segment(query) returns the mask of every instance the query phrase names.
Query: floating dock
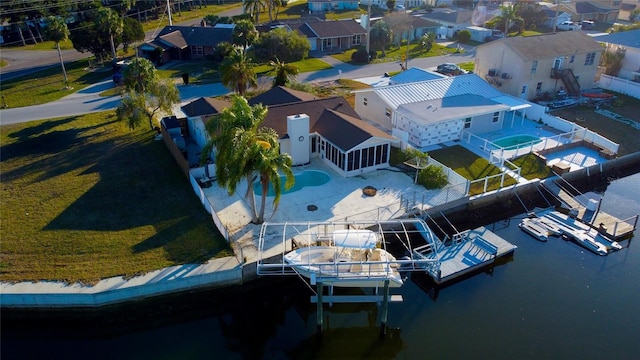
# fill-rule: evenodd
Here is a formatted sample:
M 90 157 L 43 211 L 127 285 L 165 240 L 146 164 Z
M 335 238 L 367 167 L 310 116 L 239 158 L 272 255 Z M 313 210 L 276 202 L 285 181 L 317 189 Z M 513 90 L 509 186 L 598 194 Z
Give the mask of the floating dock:
M 451 241 L 450 245 L 439 244 L 436 248 L 435 253 L 430 253 L 431 256 L 435 255 L 440 264 L 439 269 L 431 268 L 427 270 L 427 274 L 430 275 L 437 284 L 441 284 L 458 278 L 466 274 L 490 265 L 494 263 L 496 259 L 513 253 L 517 247 L 484 227 L 480 227 L 475 229 L 466 231 L 455 235 Z M 414 250 L 420 252 L 420 247 Z
M 542 183 L 544 188 L 560 202 L 560 206 L 568 211 L 576 211 L 575 217 L 585 224 L 598 231 L 604 236 L 615 241 L 626 237 L 630 235 L 634 232 L 637 225 L 639 215 L 637 214 L 626 219 L 621 219 L 600 210 L 600 203 L 597 202 L 597 209 L 590 209 L 590 206 L 579 201 L 572 195 L 564 189 L 559 186 L 555 181 L 546 181 Z M 586 199 L 589 199 L 584 195 L 580 195 Z

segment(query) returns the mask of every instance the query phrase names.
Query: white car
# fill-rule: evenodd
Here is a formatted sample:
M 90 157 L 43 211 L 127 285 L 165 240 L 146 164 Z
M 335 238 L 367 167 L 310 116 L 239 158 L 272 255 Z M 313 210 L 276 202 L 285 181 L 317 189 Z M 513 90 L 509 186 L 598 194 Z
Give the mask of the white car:
M 578 24 L 572 21 L 564 21 L 556 26 L 558 30 L 570 31 L 577 30 L 581 30 L 581 25 Z

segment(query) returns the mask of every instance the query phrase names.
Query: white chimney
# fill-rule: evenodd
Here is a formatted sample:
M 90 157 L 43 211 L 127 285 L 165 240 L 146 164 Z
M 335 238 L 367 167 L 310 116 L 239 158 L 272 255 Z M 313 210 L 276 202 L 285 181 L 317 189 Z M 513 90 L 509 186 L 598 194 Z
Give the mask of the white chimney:
M 287 132 L 289 136 L 290 146 L 290 150 L 289 155 L 292 157 L 293 165 L 301 165 L 309 163 L 310 159 L 310 142 L 309 138 L 310 128 L 310 123 L 309 116 L 305 114 L 299 114 L 297 115 L 292 115 L 287 117 Z

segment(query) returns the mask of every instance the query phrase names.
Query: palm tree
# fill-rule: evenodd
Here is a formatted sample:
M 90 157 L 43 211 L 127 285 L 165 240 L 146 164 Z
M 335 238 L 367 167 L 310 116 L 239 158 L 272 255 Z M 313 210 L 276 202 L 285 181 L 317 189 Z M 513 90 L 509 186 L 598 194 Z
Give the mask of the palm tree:
M 281 171 L 286 175 L 285 188 L 289 188 L 293 182 L 290 157 L 285 154 L 280 154 L 277 135 L 273 130 L 259 127 L 267 113 L 267 108 L 261 105 L 250 106 L 244 97 L 236 95 L 231 100 L 231 107 L 224 109 L 220 115 L 209 122 L 207 129 L 212 135 L 210 143 L 216 147 L 216 175 L 219 184 L 227 190 L 229 194 L 233 194 L 236 190 L 237 185 L 242 179 L 246 179 L 248 186 L 245 196 L 248 198 L 252 214 L 252 222 L 257 224 L 264 221 L 264 209 L 269 181 L 274 184 L 275 196 L 273 203 L 277 208 L 281 193 L 281 180 L 277 172 Z M 253 189 L 253 182 L 259 179 L 264 189 L 260 212 L 256 211 L 255 195 Z
M 248 20 L 238 20 L 235 24 L 233 31 L 232 37 L 234 45 L 242 46 L 246 52 L 247 47 L 254 44 L 259 38 L 259 34 L 252 22 Z
M 254 69 L 255 64 L 251 62 L 243 51 L 235 50 L 226 58 L 220 66 L 221 78 L 222 84 L 229 88 L 231 88 L 240 95 L 243 96 L 248 88 L 257 86 L 257 77 Z
M 264 9 L 265 5 L 265 0 L 245 0 L 243 9 L 245 13 L 249 13 L 250 17 L 250 18 L 254 20 L 254 24 L 258 24 L 259 22 L 259 18 L 260 12 Z
M 274 212 L 276 211 L 281 197 L 282 187 L 280 173 L 281 171 L 285 176 L 285 181 L 284 188 L 288 190 L 293 186 L 295 179 L 291 168 L 292 164 L 292 158 L 287 154 L 280 154 L 278 140 L 278 136 L 273 129 L 263 128 L 259 130 L 257 138 L 259 139 L 256 155 L 257 160 L 256 165 L 256 170 L 259 176 L 259 181 L 261 185 L 261 199 L 260 210 L 258 216 L 258 223 L 264 222 L 264 214 L 269 183 L 272 183 L 275 195 L 273 202 L 274 206 Z M 267 146 L 261 145 L 261 142 Z
M 127 89 L 140 93 L 144 93 L 149 86 L 151 84 L 156 81 L 157 73 L 153 64 L 150 60 L 143 58 L 134 58 L 127 66 L 124 71 L 124 82 Z
M 281 62 L 276 56 L 275 61 L 270 61 L 270 65 L 275 73 L 272 87 L 280 86 L 284 86 L 298 74 L 299 70 L 296 66 L 289 63 Z
M 520 4 L 516 3 L 512 5 L 501 5 L 500 10 L 502 11 L 501 18 L 505 23 L 505 30 L 504 32 L 505 36 L 508 36 L 508 31 L 511 26 L 511 23 L 515 21 L 524 21 L 518 15 L 519 5 Z
M 68 79 L 62 55 L 60 47 L 60 42 L 65 41 L 68 37 L 70 33 L 65 21 L 60 17 L 52 16 L 46 17 L 46 23 L 45 34 L 48 39 L 55 42 L 59 57 L 63 73 L 64 80 L 64 84 L 65 88 L 68 87 Z
M 103 33 L 108 34 L 110 41 L 112 53 L 112 58 L 115 59 L 117 58 L 116 50 L 114 42 L 114 38 L 123 32 L 123 21 L 116 11 L 109 8 L 99 8 L 96 19 L 96 25 L 99 31 Z
M 382 56 L 385 57 L 386 55 L 385 47 L 391 42 L 392 34 L 388 24 L 381 19 L 371 26 L 370 33 L 370 41 L 372 46 L 381 50 L 382 52 Z

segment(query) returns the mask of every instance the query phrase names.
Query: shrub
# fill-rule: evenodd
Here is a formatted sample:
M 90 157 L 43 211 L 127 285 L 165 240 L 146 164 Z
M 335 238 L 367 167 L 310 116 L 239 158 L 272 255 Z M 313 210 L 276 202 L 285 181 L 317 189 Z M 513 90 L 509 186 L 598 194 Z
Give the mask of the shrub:
M 471 37 L 471 33 L 467 30 L 462 30 L 458 32 L 457 37 L 458 42 L 463 43 L 467 43 L 470 41 Z
M 365 49 L 360 49 L 358 50 L 352 54 L 351 59 L 353 62 L 360 63 L 367 63 L 368 61 L 368 55 Z
M 428 189 L 438 189 L 443 187 L 448 184 L 448 179 L 443 169 L 434 165 L 430 165 L 421 170 L 418 175 L 418 183 L 422 185 Z
M 372 49 L 369 53 L 369 55 L 372 61 L 373 60 L 374 60 L 378 58 L 378 56 L 377 51 L 373 50 Z

